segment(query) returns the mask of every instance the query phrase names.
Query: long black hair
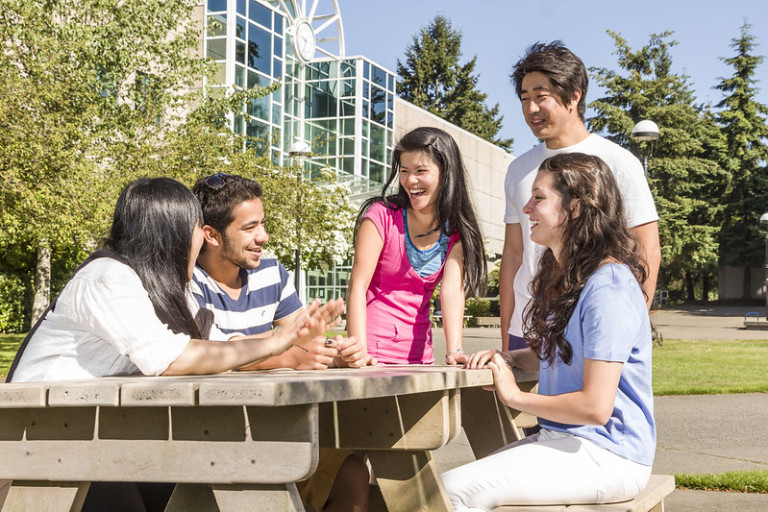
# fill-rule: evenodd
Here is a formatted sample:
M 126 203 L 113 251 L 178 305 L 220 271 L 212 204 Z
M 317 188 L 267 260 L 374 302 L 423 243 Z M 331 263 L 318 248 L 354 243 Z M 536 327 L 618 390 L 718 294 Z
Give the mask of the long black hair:
M 190 250 L 195 226 L 203 224 L 202 210 L 197 200 L 190 190 L 182 184 L 170 178 L 142 178 L 131 183 L 122 192 L 116 204 L 111 231 L 104 244 L 105 248 L 114 252 L 137 273 L 153 305 L 158 318 L 176 333 L 184 333 L 200 339 L 200 332 L 189 309 L 186 296 Z
M 555 155 L 540 164 L 539 173 L 549 173 L 552 177 L 552 187 L 561 200 L 561 208 L 568 215 L 563 224 L 560 265 L 551 249 L 547 249 L 540 260 L 538 270 L 531 284 L 532 299 L 524 311 L 524 336 L 541 359 L 553 363 L 558 353 L 565 364 L 570 364 L 573 352 L 570 344 L 565 338 L 564 333 L 582 290 L 589 278 L 608 257 L 628 266 L 641 286 L 647 278 L 644 261 L 640 254 L 638 241 L 626 226 L 621 195 L 613 173 L 600 157 L 576 153 Z M 578 201 L 579 213 L 575 215 L 571 207 L 572 200 Z
M 467 173 L 457 144 L 449 134 L 441 129 L 430 127 L 421 127 L 411 131 L 400 139 L 393 151 L 390 175 L 379 196 L 372 197 L 363 204 L 356 220 L 355 239 L 361 222 L 372 204 L 382 201 L 389 209 L 410 208 L 410 199 L 407 191 L 398 185 L 397 194 L 387 195 L 388 188 L 399 178 L 401 154 L 406 152 L 423 151 L 438 165 L 440 171 L 436 207 L 437 224 L 446 236 L 451 236 L 454 232 L 458 232 L 463 250 L 463 276 L 464 288 L 469 296 L 483 292 L 486 282 L 487 266 L 482 236 L 474 206 L 470 198 Z

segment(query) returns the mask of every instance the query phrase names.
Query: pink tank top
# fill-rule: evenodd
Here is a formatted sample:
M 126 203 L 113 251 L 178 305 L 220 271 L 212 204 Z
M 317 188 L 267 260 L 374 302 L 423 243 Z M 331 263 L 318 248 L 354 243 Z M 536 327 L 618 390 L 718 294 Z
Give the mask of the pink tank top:
M 381 364 L 434 364 L 429 308 L 432 295 L 443 275 L 444 263 L 437 272 L 425 278 L 420 277 L 412 267 L 406 254 L 404 225 L 401 209 L 388 209 L 381 201 L 373 204 L 365 217 L 373 222 L 384 242 L 383 248 L 366 295 L 367 319 L 367 341 L 368 351 Z M 448 254 L 460 237 L 455 232 L 450 238 Z

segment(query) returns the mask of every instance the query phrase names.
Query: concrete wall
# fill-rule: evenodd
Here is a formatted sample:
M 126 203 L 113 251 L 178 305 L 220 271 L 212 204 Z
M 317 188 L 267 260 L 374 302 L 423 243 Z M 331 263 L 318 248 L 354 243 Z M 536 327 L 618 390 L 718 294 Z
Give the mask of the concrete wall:
M 718 270 L 718 292 L 720 300 L 742 300 L 744 268 L 721 265 Z M 765 270 L 762 266 L 751 267 L 750 299 L 761 299 L 765 297 L 766 291 Z
M 452 135 L 460 148 L 469 177 L 473 199 L 480 221 L 480 226 L 486 241 L 486 249 L 501 255 L 503 248 L 504 231 L 505 227 L 503 220 L 505 204 L 504 183 L 507 167 L 514 157 L 502 149 L 434 115 L 399 98 L 395 98 L 395 141 L 412 129 L 423 126 L 437 127 L 444 130 Z

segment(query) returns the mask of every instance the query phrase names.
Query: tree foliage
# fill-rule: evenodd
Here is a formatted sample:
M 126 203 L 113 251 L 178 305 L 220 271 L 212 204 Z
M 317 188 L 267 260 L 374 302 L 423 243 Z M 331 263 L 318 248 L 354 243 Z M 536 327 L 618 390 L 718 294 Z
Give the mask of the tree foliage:
M 746 22 L 742 25 L 739 37 L 732 40 L 731 47 L 736 51 L 734 56 L 720 59 L 733 68 L 733 76 L 721 79 L 716 88 L 723 92 L 723 99 L 718 104 L 719 111 L 715 118 L 724 135 L 725 150 L 721 162 L 732 177 L 733 185 L 728 194 L 724 196 L 726 207 L 725 222 L 720 236 L 721 244 L 721 258 L 725 264 L 744 267 L 744 298 L 750 298 L 749 286 L 751 281 L 750 267 L 762 265 L 764 256 L 763 250 L 764 234 L 759 222 L 760 215 L 768 211 L 768 170 L 765 163 L 768 158 L 768 127 L 766 123 L 768 108 L 755 100 L 757 92 L 755 74 L 764 57 L 754 55 L 755 41 L 749 31 L 751 26 Z
M 718 262 L 718 235 L 723 217 L 723 204 L 711 198 L 720 197 L 728 190 L 728 176 L 718 164 L 718 155 L 723 145 L 712 116 L 705 107 L 697 105 L 687 77 L 673 72 L 670 50 L 677 43 L 671 39 L 672 32 L 651 35 L 648 45 L 636 50 L 631 49 L 622 35 L 609 30 L 608 34 L 614 41 L 619 66 L 623 73 L 603 68 L 590 69 L 598 83 L 606 89 L 607 95 L 590 104 L 597 114 L 587 121 L 591 129 L 606 132 L 613 140 L 640 155 L 653 152 L 653 158 L 649 159 L 648 177 L 660 218 L 659 225 L 662 253 L 660 285 L 685 293 L 687 300 L 692 300 L 699 281 L 706 301 L 708 290 L 716 275 Z M 657 143 L 633 143 L 630 136 L 634 124 L 643 119 L 653 120 L 660 128 L 661 136 Z
M 397 72 L 401 79 L 398 85 L 398 94 L 404 99 L 466 130 L 507 150 L 511 150 L 513 139 L 499 139 L 497 135 L 502 126 L 503 117 L 499 113 L 499 104 L 489 108 L 485 105 L 487 95 L 477 89 L 478 75 L 475 74 L 476 56 L 464 64 L 460 64 L 462 35 L 445 16 L 438 15 L 414 37 L 412 43 L 406 49 L 405 62 L 397 61 Z
M 235 112 L 243 116 L 243 103 L 273 92 L 280 84 L 263 89 L 231 91 L 215 87 L 213 63 L 199 57 L 202 25 L 194 20 L 193 11 L 199 2 L 192 0 L 165 0 L 157 3 L 140 0 L 44 0 L 40 2 L 4 0 L 0 16 L 0 197 L 0 268 L 4 288 L 17 290 L 21 283 L 30 290 L 40 254 L 50 248 L 53 289 L 61 288 L 78 262 L 98 245 L 107 232 L 118 193 L 129 182 L 141 176 L 170 176 L 190 185 L 199 177 L 221 171 L 260 179 L 265 189 L 273 244 L 279 253 L 296 242 L 290 226 L 297 213 L 285 193 L 297 191 L 291 168 L 278 168 L 262 152 L 265 143 L 232 133 L 227 119 Z M 305 213 L 314 220 L 304 225 L 328 230 L 332 224 L 314 216 L 329 214 L 335 207 L 334 221 L 345 227 L 352 215 L 346 194 L 330 187 L 318 189 L 309 181 L 303 182 Z M 329 233 L 308 229 L 303 239 L 309 265 L 322 266 L 346 255 L 343 244 L 325 244 Z M 19 321 L 4 319 L 1 328 L 18 329 Z M 3 304 L 2 311 L 18 310 L 18 303 Z M 352 230 L 341 230 L 350 239 Z M 11 295 L 0 293 L 3 302 Z

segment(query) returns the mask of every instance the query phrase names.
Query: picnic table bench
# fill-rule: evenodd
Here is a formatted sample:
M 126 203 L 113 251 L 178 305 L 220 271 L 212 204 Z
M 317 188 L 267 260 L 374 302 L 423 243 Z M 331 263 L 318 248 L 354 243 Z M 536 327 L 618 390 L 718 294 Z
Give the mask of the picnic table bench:
M 479 388 L 492 383 L 491 370 L 471 370 L 442 366 L 384 366 L 360 369 L 292 370 L 229 373 L 210 376 L 162 377 L 115 377 L 65 382 L 0 384 L 0 479 L 14 480 L 2 511 L 79 511 L 91 481 L 177 482 L 166 511 L 240 510 L 303 511 L 294 483 L 311 476 L 317 466 L 319 447 L 364 450 L 369 457 L 388 509 L 392 512 L 421 510 L 446 511 L 452 510 L 430 453 L 456 437 L 462 426 L 462 402 L 477 409 L 483 399 L 492 414 L 500 410 L 493 394 Z M 515 425 L 466 414 L 464 427 L 476 453 L 482 454 L 520 437 Z M 535 384 L 537 374 L 515 370 L 519 382 Z M 463 393 L 473 397 L 461 401 Z

